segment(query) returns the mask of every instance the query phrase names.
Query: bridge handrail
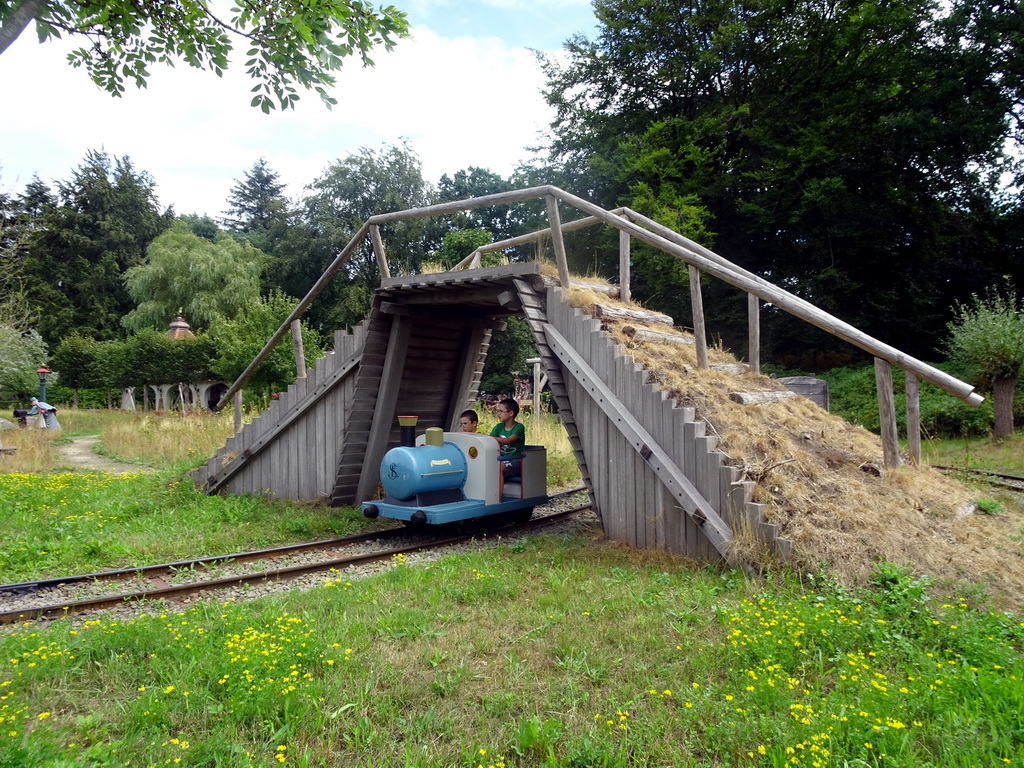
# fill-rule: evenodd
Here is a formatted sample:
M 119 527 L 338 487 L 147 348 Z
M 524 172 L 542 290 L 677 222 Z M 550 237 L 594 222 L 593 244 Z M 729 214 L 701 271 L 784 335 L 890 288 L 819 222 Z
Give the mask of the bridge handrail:
M 370 234 L 382 276 L 390 276 L 386 256 L 376 228 L 383 224 L 461 212 L 483 207 L 545 198 L 551 226 L 547 229 L 480 247 L 455 267 L 461 268 L 478 261 L 480 253 L 521 245 L 549 235 L 552 239 L 561 282 L 568 287 L 568 268 L 561 235 L 565 232 L 604 223 L 676 257 L 690 265 L 765 301 L 906 371 L 973 406 L 979 405 L 984 399 L 973 386 L 874 338 L 791 293 L 736 265 L 714 252 L 628 208 L 609 211 L 552 185 L 534 187 L 371 216 L 363 224 L 263 348 L 217 403 L 216 411 L 223 407 L 288 331 L 292 322 L 299 319 L 358 245 Z M 558 221 L 557 200 L 588 215 L 563 225 Z

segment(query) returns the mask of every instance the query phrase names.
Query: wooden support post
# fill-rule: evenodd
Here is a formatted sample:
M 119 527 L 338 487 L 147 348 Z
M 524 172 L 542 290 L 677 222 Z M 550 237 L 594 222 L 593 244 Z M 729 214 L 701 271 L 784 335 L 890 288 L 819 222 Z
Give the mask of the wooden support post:
M 449 431 L 460 431 L 459 421 L 460 413 L 468 406 L 471 389 L 475 379 L 478 364 L 488 332 L 488 327 L 484 321 L 477 321 L 467 333 L 460 370 L 456 385 L 451 394 L 448 409 L 450 415 L 449 424 Z
M 542 361 L 540 357 L 527 359 L 526 363 L 532 366 L 533 390 L 533 413 L 540 413 L 542 409 L 540 395 L 543 387 L 542 376 Z
M 559 276 L 562 286 L 568 290 L 570 286 L 570 279 L 561 225 L 557 199 L 551 195 L 546 195 L 545 199 L 553 247 L 559 272 Z
M 382 371 L 380 389 L 376 399 L 359 481 L 356 489 L 355 500 L 369 499 L 379 483 L 379 465 L 387 449 L 388 438 L 392 430 L 402 376 L 407 355 L 412 323 L 410 317 L 394 316 Z
M 893 389 L 892 369 L 890 364 L 885 360 L 875 357 L 876 385 L 879 409 L 881 434 L 883 446 L 883 460 L 885 468 L 899 468 L 900 462 L 897 427 Z
M 306 369 L 304 357 L 304 349 L 302 337 L 300 320 L 296 319 L 290 323 L 293 343 L 294 353 L 296 365 L 296 378 L 306 378 Z
M 917 465 L 921 464 L 921 435 L 919 389 L 919 381 L 913 373 L 905 370 L 905 380 L 908 451 L 911 463 Z
M 378 225 L 374 224 L 369 226 L 369 231 L 374 252 L 382 280 L 390 278 L 391 276 L 383 244 Z
M 630 274 L 630 236 L 627 232 L 620 230 L 619 235 L 619 274 L 620 300 L 626 303 L 631 303 Z
M 243 397 L 242 390 L 238 389 L 233 393 L 234 413 L 234 432 L 235 434 L 239 433 L 242 427 L 243 415 Z
M 700 272 L 694 265 L 688 265 L 688 269 L 693 317 L 693 327 L 695 340 L 698 368 L 704 369 L 708 367 L 707 345 L 700 279 Z
M 749 370 L 754 373 L 760 372 L 760 326 L 759 322 L 760 304 L 760 299 L 754 293 L 748 293 L 748 354 Z

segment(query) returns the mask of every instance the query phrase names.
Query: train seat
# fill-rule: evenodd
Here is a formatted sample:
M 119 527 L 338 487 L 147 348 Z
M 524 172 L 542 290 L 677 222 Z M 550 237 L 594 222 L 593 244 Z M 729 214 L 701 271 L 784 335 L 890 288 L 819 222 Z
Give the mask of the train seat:
M 519 499 L 545 495 L 547 491 L 546 468 L 546 447 L 536 445 L 527 445 L 524 450 L 524 454 L 521 467 L 521 479 L 514 481 L 509 481 L 504 484 L 503 498 L 512 498 Z

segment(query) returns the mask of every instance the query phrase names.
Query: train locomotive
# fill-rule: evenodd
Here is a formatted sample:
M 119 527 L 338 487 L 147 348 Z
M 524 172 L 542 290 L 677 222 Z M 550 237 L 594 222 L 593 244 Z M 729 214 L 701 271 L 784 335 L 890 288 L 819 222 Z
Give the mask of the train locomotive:
M 528 520 L 535 506 L 547 503 L 546 468 L 546 448 L 526 445 L 519 481 L 505 481 L 502 498 L 499 498 L 499 445 L 492 437 L 481 434 L 445 431 L 436 427 L 428 428 L 422 435 L 415 436 L 415 416 L 399 418 L 401 426 L 401 444 L 386 453 L 380 465 L 381 483 L 386 494 L 385 499 L 362 502 L 361 511 L 368 518 L 386 517 L 402 521 L 409 525 L 439 525 L 456 522 L 462 530 L 472 530 L 482 519 L 498 516 L 517 521 Z

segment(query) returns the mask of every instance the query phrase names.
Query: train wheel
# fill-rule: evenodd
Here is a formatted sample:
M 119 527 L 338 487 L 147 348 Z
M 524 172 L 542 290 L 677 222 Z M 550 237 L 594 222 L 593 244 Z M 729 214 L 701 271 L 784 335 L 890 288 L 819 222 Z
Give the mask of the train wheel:
M 534 511 L 534 506 L 520 510 L 518 510 L 512 513 L 512 521 L 516 524 L 524 524 L 531 519 Z
M 478 533 L 481 528 L 481 518 L 471 518 L 456 522 L 456 529 L 459 534 L 463 536 L 472 536 Z

